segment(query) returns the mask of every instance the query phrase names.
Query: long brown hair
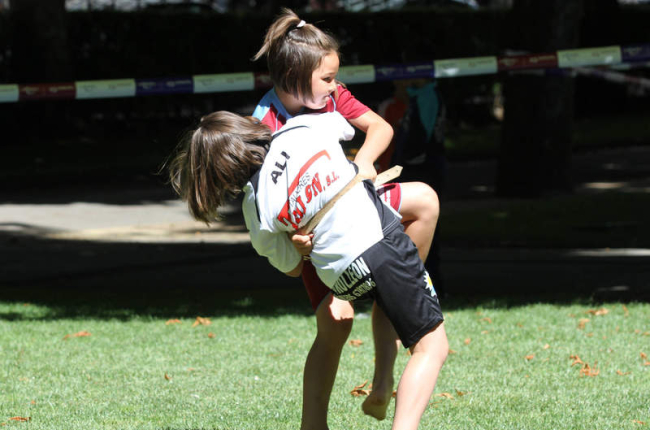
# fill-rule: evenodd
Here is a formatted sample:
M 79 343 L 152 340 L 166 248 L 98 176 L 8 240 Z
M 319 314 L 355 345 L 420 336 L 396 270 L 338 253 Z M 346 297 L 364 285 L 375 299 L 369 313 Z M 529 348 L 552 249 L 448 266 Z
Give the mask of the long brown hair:
M 251 117 L 243 117 L 227 111 L 218 111 L 202 117 L 197 128 L 189 132 L 180 144 L 178 152 L 169 164 L 169 175 L 171 184 L 180 197 L 187 202 L 190 213 L 196 219 L 207 223 L 220 217 L 217 210 L 227 199 L 240 193 L 256 168 L 262 164 L 267 151 L 265 145 L 271 141 L 271 130 Z
M 336 39 L 312 24 L 303 23 L 300 17 L 290 9 L 283 8 L 281 13 L 268 29 L 262 46 L 252 60 L 257 60 L 263 56 L 267 56 L 267 65 L 272 82 L 278 88 L 302 100 L 312 98 L 311 83 L 312 72 L 320 66 L 323 57 L 332 53 L 339 54 L 339 45 Z

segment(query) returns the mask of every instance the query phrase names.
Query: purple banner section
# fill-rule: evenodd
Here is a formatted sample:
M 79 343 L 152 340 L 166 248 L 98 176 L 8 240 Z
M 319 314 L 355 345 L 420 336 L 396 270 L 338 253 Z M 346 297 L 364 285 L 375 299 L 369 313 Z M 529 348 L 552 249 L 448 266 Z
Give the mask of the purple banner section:
M 435 76 L 433 62 L 422 62 L 424 63 L 401 64 L 379 66 L 375 66 L 375 79 L 377 82 L 382 81 L 388 81 L 401 79 L 432 78 Z
M 176 94 L 190 94 L 194 92 L 193 81 L 191 77 L 183 77 L 179 78 L 170 78 L 148 79 L 140 79 L 136 80 L 136 96 L 145 95 Z
M 622 62 L 627 62 L 650 61 L 650 44 L 646 44 L 644 45 L 632 45 L 621 48 L 622 54 Z

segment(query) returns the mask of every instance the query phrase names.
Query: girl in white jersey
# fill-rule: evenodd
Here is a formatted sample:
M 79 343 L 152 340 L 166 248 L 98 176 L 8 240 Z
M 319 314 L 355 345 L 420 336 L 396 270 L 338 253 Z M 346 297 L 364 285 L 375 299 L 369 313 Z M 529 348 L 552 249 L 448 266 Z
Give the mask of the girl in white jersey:
M 347 161 L 338 139 L 350 139 L 354 131 L 339 114 L 305 115 L 288 121 L 285 129 L 272 138 L 269 129 L 255 120 L 226 112 L 217 112 L 203 118 L 171 165 L 170 174 L 175 189 L 188 204 L 191 213 L 196 219 L 209 222 L 216 216 L 218 207 L 231 195 L 244 191 L 243 210 L 253 245 L 258 253 L 267 257 L 272 265 L 291 276 L 300 276 L 304 259 L 291 242 L 289 235 L 302 227 L 357 174 L 355 166 Z M 439 371 L 447 356 L 448 348 L 442 314 L 433 286 L 412 242 L 405 234 L 396 212 L 381 202 L 370 181 L 363 181 L 351 188 L 324 216 L 314 230 L 314 247 L 310 256 L 319 276 L 338 298 L 345 300 L 374 299 L 393 324 L 404 346 L 410 348 L 412 354 L 398 385 L 393 429 L 416 429 L 433 391 Z
M 335 38 L 320 29 L 316 25 L 304 21 L 289 9 L 284 9 L 268 29 L 262 46 L 253 59 L 266 58 L 273 87 L 258 104 L 253 115 L 274 132 L 282 129 L 290 118 L 309 112 L 338 112 L 355 127 L 366 133 L 365 140 L 354 160 L 363 176 L 373 180 L 376 174 L 373 163 L 389 144 L 393 134 L 392 127 L 378 115 L 355 98 L 336 78 L 339 67 L 339 46 Z M 307 262 L 302 270 L 302 278 L 317 319 L 317 335 L 306 359 L 303 398 L 302 430 L 327 430 L 327 413 L 329 398 L 334 382 L 342 349 L 351 330 L 354 311 L 351 303 L 334 298 L 329 290 L 318 277 L 311 263 Z M 400 184 L 386 184 L 380 191 L 382 198 L 401 214 L 406 231 L 418 248 L 420 257 L 426 261 L 432 241 L 439 213 L 438 197 L 432 188 L 420 181 Z M 372 321 L 375 350 L 375 372 L 373 378 L 373 390 L 362 404 L 363 412 L 380 420 L 384 418 L 392 395 L 394 382 L 393 369 L 397 353 L 395 331 L 379 306 L 373 306 Z M 308 253 L 312 244 L 310 236 L 294 235 L 292 241 L 304 253 Z

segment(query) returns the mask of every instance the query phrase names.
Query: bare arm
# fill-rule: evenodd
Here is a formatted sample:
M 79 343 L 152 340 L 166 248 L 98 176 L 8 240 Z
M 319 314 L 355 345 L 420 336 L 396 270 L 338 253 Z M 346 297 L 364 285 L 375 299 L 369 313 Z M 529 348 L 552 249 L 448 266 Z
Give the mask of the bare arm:
M 300 261 L 296 267 L 292 270 L 288 272 L 284 273 L 288 276 L 293 277 L 299 277 L 301 274 L 304 260 L 300 260 Z
M 359 173 L 365 178 L 374 180 L 377 174 L 374 163 L 381 154 L 388 148 L 393 136 L 393 128 L 383 118 L 371 110 L 358 117 L 350 121 L 351 124 L 366 133 L 366 138 L 363 144 L 357 153 L 354 161 L 359 168 Z

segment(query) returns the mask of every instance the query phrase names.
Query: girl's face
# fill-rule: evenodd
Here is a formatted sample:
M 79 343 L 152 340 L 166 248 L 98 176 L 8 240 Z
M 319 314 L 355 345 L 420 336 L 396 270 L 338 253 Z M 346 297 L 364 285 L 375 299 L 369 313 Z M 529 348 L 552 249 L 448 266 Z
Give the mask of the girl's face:
M 337 53 L 333 52 L 324 56 L 319 67 L 313 71 L 311 81 L 312 98 L 304 101 L 305 107 L 315 110 L 325 107 L 330 95 L 336 90 L 336 78 L 339 68 L 339 58 Z

